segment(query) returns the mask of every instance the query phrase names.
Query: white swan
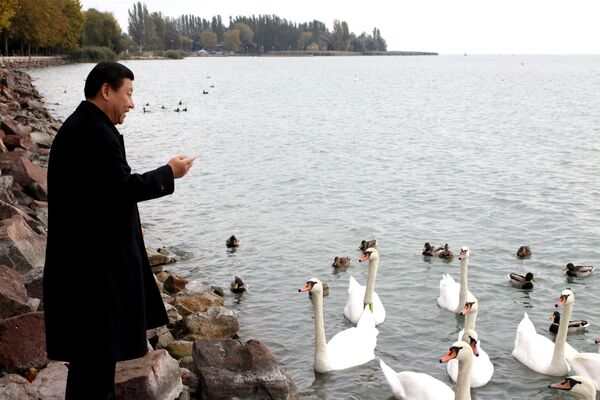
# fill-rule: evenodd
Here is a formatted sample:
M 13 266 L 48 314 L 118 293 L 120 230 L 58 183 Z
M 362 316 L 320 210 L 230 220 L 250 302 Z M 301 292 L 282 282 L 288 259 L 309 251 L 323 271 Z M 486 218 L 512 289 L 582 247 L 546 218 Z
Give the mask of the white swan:
M 314 310 L 315 332 L 315 345 L 314 368 L 316 372 L 326 372 L 334 370 L 340 370 L 363 364 L 375 358 L 374 349 L 376 345 L 378 331 L 375 327 L 372 313 L 366 307 L 356 327 L 349 328 L 338 333 L 326 342 L 323 314 L 323 286 L 320 280 L 312 277 L 299 292 L 310 292 Z
M 596 389 L 593 384 L 589 379 L 584 376 L 576 376 L 570 376 L 564 379 L 562 382 L 549 385 L 549 387 L 561 390 L 569 391 L 576 399 L 585 400 L 596 400 Z
M 440 282 L 440 294 L 437 300 L 439 306 L 453 312 L 458 313 L 462 311 L 468 295 L 474 297 L 468 290 L 468 264 L 470 253 L 469 248 L 465 246 L 462 246 L 458 258 L 461 262 L 460 280 L 460 284 L 456 283 L 452 277 L 448 274 L 444 274 Z
M 531 369 L 539 373 L 555 376 L 565 376 L 571 369 L 566 359 L 573 356 L 578 352 L 566 342 L 568 326 L 575 300 L 573 292 L 568 289 L 564 289 L 554 307 L 564 306 L 564 312 L 560 322 L 559 329 L 555 343 L 544 336 L 537 334 L 534 326 L 526 313 L 518 326 L 512 354 L 516 359 Z
M 441 358 L 439 362 L 445 362 L 457 358 L 459 361 L 459 379 L 456 386 L 456 393 L 447 385 L 441 381 L 427 374 L 408 371 L 404 371 L 397 373 L 387 365 L 380 358 L 380 365 L 387 381 L 391 388 L 396 399 L 405 400 L 470 400 L 470 379 L 473 355 L 473 350 L 467 343 L 460 341 L 453 344 L 448 354 Z
M 460 314 L 465 315 L 465 322 L 464 329 L 459 332 L 458 339 L 471 344 L 475 341 L 479 354 L 473 361 L 473 366 L 471 378 L 471 387 L 476 388 L 486 385 L 492 378 L 494 371 L 494 367 L 487 353 L 482 348 L 475 328 L 475 324 L 478 312 L 478 300 L 472 297 L 471 301 L 466 302 L 463 310 Z M 447 372 L 451 379 L 456 383 L 458 375 L 458 361 L 452 360 L 447 363 Z
M 348 290 L 349 297 L 344 309 L 344 316 L 353 323 L 356 324 L 360 318 L 365 306 L 368 305 L 373 313 L 376 326 L 385 321 L 386 313 L 384 307 L 374 289 L 377 273 L 379 266 L 379 252 L 374 248 L 368 248 L 359 261 L 369 260 L 367 286 L 361 286 L 351 275 Z
M 588 378 L 592 383 L 596 390 L 600 390 L 600 346 L 597 353 L 579 353 L 567 358 L 574 374 Z M 600 344 L 600 338 L 596 338 L 595 342 Z

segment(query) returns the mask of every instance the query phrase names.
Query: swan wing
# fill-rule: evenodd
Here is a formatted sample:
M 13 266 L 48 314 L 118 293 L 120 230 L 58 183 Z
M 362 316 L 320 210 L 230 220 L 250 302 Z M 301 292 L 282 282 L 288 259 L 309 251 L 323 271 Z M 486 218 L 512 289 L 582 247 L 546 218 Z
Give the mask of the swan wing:
M 471 375 L 471 387 L 474 388 L 481 387 L 487 384 L 492 378 L 494 371 L 494 367 L 487 353 L 481 347 L 478 342 L 479 352 L 479 356 L 473 358 L 473 365 Z M 458 373 L 458 360 L 454 359 L 447 362 L 447 373 L 454 383 L 457 381 Z
M 539 373 L 546 373 L 551 366 L 552 358 L 554 350 L 554 343 L 544 336 L 537 334 L 533 324 L 525 312 L 524 316 L 517 329 L 512 355 L 519 361 L 531 369 Z M 568 355 L 569 350 L 565 351 Z M 567 345 L 566 348 L 571 347 Z
M 600 390 L 600 354 L 596 353 L 578 353 L 571 357 L 567 357 L 568 361 L 572 368 L 574 375 L 584 376 L 590 379 L 594 384 L 596 390 Z
M 374 326 L 371 315 L 371 322 L 365 321 L 361 327 L 354 327 L 341 331 L 331 338 L 327 345 L 327 352 L 330 363 L 333 370 L 340 370 L 363 364 L 375 358 L 374 350 L 376 346 L 378 331 Z
M 455 281 L 449 274 L 444 274 L 440 281 L 440 292 L 439 296 L 437 300 L 439 306 L 450 311 L 455 312 L 458 307 L 458 303 L 460 288 L 460 284 Z
M 380 365 L 395 397 L 402 400 L 454 400 L 454 392 L 450 387 L 441 381 L 426 374 L 408 371 L 397 373 L 380 360 Z
M 348 291 L 348 299 L 344 308 L 344 316 L 350 321 L 354 324 L 358 323 L 364 307 L 364 298 L 366 287 L 361 285 L 357 282 L 353 276 L 350 276 Z
M 372 299 L 373 303 L 373 312 L 376 326 L 384 322 L 386 316 L 386 312 L 384 307 L 379 297 L 375 291 L 374 290 Z

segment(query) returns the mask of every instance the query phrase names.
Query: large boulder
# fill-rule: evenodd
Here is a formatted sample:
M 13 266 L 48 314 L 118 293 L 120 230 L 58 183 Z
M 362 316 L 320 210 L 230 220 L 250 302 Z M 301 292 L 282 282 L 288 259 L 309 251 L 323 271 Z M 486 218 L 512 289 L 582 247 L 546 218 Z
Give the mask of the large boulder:
M 195 313 L 184 317 L 184 340 L 193 340 L 201 338 L 230 338 L 234 336 L 239 329 L 239 322 L 232 311 L 221 306 L 214 306 L 203 312 Z
M 14 269 L 25 276 L 33 278 L 39 276 L 43 268 L 45 257 L 46 240 L 45 236 L 35 233 L 21 216 L 17 215 L 0 222 L 0 263 Z
M 33 199 L 47 201 L 47 171 L 39 165 L 32 163 L 24 152 L 11 151 L 11 152 L 0 154 L 0 167 L 3 173 L 13 176 L 16 182 L 20 184 Z
M 46 349 L 44 325 L 44 316 L 42 312 L 33 312 L 13 317 L 6 319 L 0 320 L 0 371 L 13 372 L 17 372 L 26 370 L 30 368 L 42 368 L 48 364 Z
M 179 364 L 164 350 L 150 351 L 145 357 L 117 363 L 115 378 L 115 383 L 116 399 L 121 400 L 172 400 L 177 399 L 183 389 L 182 381 L 179 372 Z
M 0 399 L 21 400 L 36 400 L 38 399 L 32 386 L 27 379 L 20 375 L 16 374 L 8 374 L 0 379 Z
M 175 305 L 180 315 L 184 316 L 192 313 L 203 312 L 214 306 L 223 306 L 225 300 L 211 291 L 208 287 L 205 292 L 197 293 L 190 293 L 186 290 L 177 294 L 175 297 Z
M 66 385 L 68 369 L 63 362 L 53 362 L 38 373 L 34 381 L 31 383 L 33 391 L 37 394 L 37 399 L 52 400 L 63 400 L 65 397 Z
M 17 272 L 3 265 L 0 265 L 0 318 L 7 318 L 34 311 L 37 305 L 28 298 L 27 291 L 25 285 L 25 279 Z
M 237 340 L 228 339 L 224 340 L 205 340 L 201 339 L 194 342 L 193 351 L 194 364 L 199 380 L 198 394 L 202 400 L 227 400 L 235 398 L 241 400 L 261 399 L 294 400 L 299 399 L 299 394 L 295 384 L 289 375 L 279 367 L 268 348 L 257 340 L 250 340 L 244 344 Z

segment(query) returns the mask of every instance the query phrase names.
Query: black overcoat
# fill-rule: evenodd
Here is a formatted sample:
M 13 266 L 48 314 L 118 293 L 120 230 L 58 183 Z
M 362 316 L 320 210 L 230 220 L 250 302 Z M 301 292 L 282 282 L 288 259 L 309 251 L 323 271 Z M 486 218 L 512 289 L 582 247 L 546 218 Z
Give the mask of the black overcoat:
M 104 112 L 90 102 L 83 101 L 59 130 L 51 147 L 48 170 L 48 232 L 43 291 L 48 359 L 69 361 L 79 357 L 103 357 L 118 361 L 141 357 L 147 353 L 146 330 L 167 324 L 168 320 L 163 302 L 150 268 L 142 235 L 137 202 L 165 196 L 174 192 L 174 178 L 171 168 L 167 165 L 143 174 L 132 174 L 126 158 L 122 136 Z

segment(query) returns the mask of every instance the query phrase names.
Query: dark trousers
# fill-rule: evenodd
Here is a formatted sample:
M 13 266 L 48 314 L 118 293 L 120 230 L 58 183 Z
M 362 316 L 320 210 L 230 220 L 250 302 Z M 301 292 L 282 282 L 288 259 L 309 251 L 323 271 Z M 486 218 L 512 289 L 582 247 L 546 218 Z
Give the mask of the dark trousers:
M 111 400 L 115 399 L 115 392 L 114 383 L 116 362 L 112 361 L 106 361 L 90 358 L 91 359 L 74 360 L 69 363 L 65 400 Z

